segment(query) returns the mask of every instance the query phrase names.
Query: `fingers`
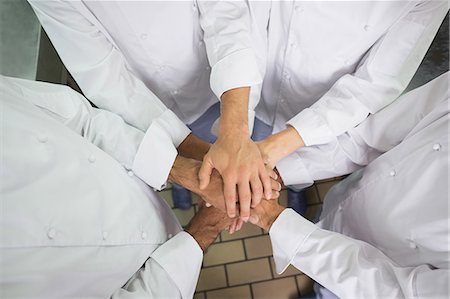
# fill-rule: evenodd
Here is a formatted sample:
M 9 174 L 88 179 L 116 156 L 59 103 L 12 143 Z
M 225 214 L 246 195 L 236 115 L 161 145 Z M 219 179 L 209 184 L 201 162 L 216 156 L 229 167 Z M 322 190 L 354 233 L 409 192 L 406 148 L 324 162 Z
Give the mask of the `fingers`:
M 226 210 L 228 217 L 233 218 L 236 216 L 236 184 L 234 180 L 232 179 L 225 179 L 224 177 L 224 189 L 223 191 L 225 200 Z
M 259 171 L 259 176 L 263 186 L 265 198 L 269 200 L 272 196 L 271 180 L 267 172 L 265 167 L 262 165 L 261 164 Z
M 250 180 L 251 188 L 251 207 L 253 208 L 257 206 L 261 201 L 263 193 L 263 188 L 260 180 L 259 177 L 255 176 Z
M 202 191 L 203 190 L 208 186 L 210 181 L 210 177 L 214 168 L 212 164 L 209 159 L 205 157 L 205 159 L 202 164 L 198 174 L 199 180 L 199 187 Z
M 250 211 L 251 199 L 252 198 L 251 194 L 249 181 L 244 179 L 238 185 L 239 197 L 240 213 L 240 217 L 243 221 L 247 222 L 250 215 Z

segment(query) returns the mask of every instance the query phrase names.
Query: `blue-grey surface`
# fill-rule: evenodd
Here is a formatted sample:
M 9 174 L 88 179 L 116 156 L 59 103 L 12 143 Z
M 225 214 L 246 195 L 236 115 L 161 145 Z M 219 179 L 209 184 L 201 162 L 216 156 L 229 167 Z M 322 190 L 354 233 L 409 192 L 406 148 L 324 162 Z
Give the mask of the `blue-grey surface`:
M 40 32 L 40 25 L 34 13 L 26 0 L 0 0 L 0 74 L 29 79 L 35 79 L 36 75 Z
M 449 15 L 448 13 L 438 32 L 431 46 L 418 70 L 408 86 L 407 90 L 411 90 L 428 82 L 434 78 L 440 75 L 449 70 Z

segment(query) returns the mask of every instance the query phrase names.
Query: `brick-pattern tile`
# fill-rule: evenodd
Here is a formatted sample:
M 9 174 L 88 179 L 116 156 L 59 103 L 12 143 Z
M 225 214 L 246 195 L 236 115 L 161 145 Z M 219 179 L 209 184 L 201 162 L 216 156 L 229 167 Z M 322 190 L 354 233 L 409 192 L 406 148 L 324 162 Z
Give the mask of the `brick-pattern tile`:
M 317 214 L 320 210 L 322 206 L 322 204 L 315 204 L 317 205 L 312 205 L 308 206 L 304 216 L 307 219 L 313 222 L 315 222 L 316 218 L 317 218 Z
M 249 223 L 245 223 L 241 229 L 233 234 L 230 235 L 227 231 L 223 231 L 221 234 L 222 241 L 232 240 L 241 239 L 248 237 L 257 235 L 261 235 L 263 233 L 262 229 L 256 226 Z
M 193 299 L 205 299 L 206 297 L 205 298 L 205 293 L 201 292 L 199 293 L 195 293 Z
M 325 198 L 326 193 L 331 189 L 331 187 L 338 183 L 339 181 L 334 180 L 332 181 L 328 181 L 317 183 L 316 184 L 318 191 L 320 200 L 323 202 Z
M 167 203 L 172 209 L 174 206 L 172 198 L 171 189 L 167 189 L 167 188 L 163 190 L 158 192 L 158 193 Z
M 245 286 L 234 287 L 228 288 L 212 291 L 207 292 L 207 298 L 210 299 L 217 299 L 221 298 L 228 299 L 238 299 L 242 298 L 243 299 L 247 299 L 252 297 L 251 294 L 250 286 L 249 285 L 245 285 Z
M 287 201 L 288 203 L 287 196 L 287 189 L 283 189 L 282 191 L 281 189 L 280 195 L 278 201 L 279 199 L 279 204 L 282 206 L 287 207 Z
M 270 258 L 270 263 L 272 268 L 272 272 L 274 276 L 274 278 L 280 278 L 285 277 L 298 275 L 303 273 L 294 267 L 295 266 L 289 265 L 289 267 L 281 274 L 277 274 L 275 264 L 273 257 Z
M 210 246 L 204 256 L 203 265 L 205 266 L 209 266 L 223 264 L 232 262 L 245 260 L 244 248 L 241 240 L 236 240 L 238 241 L 233 241 L 221 243 L 217 243 Z
M 226 265 L 228 276 L 230 286 L 238 285 L 270 279 L 272 278 L 269 262 L 268 258 L 259 259 L 231 264 Z
M 224 266 L 215 266 L 217 267 L 202 268 L 197 286 L 197 291 L 201 291 L 214 289 L 226 287 L 227 286 L 225 270 Z
M 320 203 L 320 200 L 317 189 L 315 185 L 313 185 L 305 189 L 305 195 L 307 199 L 307 205 Z
M 297 298 L 298 294 L 297 286 L 294 277 L 287 278 L 283 278 L 259 283 L 252 284 L 252 289 L 254 298 L 263 299 L 293 298 Z
M 247 257 L 249 259 L 270 256 L 272 255 L 272 250 L 271 243 L 269 235 L 264 235 L 256 237 L 248 238 L 244 240 Z
M 300 295 L 307 295 L 312 293 L 313 291 L 313 287 L 314 283 L 312 279 L 305 275 L 298 275 L 296 278 L 298 287 L 299 289 Z
M 194 209 L 192 206 L 190 209 L 186 210 L 177 209 L 173 209 L 173 211 L 175 214 L 177 218 L 183 227 L 186 226 L 194 215 L 195 214 Z

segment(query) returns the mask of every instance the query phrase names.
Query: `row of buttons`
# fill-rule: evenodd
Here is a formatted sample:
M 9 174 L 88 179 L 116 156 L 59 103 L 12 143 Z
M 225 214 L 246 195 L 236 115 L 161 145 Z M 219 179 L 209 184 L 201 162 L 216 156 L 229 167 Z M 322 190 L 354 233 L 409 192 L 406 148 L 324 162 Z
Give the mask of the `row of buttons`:
M 441 147 L 442 146 L 438 143 L 437 143 L 433 145 L 432 148 L 435 151 L 440 151 Z M 389 173 L 390 176 L 392 177 L 396 176 L 396 172 L 393 168 Z
M 55 228 L 50 228 L 49 230 L 48 228 L 47 235 L 48 239 L 53 239 L 55 238 L 57 233 Z M 142 231 L 141 234 L 141 239 L 143 240 L 147 239 L 147 235 L 148 236 L 146 231 Z M 103 231 L 102 236 L 103 240 L 105 240 L 107 239 L 109 234 L 107 231 Z M 174 236 L 171 234 L 169 234 L 167 235 L 168 239 L 172 238 Z

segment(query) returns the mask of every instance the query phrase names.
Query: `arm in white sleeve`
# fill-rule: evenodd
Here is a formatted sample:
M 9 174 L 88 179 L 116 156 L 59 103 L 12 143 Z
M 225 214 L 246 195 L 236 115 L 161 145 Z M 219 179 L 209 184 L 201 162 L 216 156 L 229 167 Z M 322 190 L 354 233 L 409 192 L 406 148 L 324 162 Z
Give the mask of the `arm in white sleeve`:
M 434 269 L 426 264 L 415 267 L 401 267 L 392 261 L 379 250 L 367 243 L 347 237 L 341 234 L 320 229 L 290 209 L 286 209 L 279 216 L 272 226 L 269 233 L 271 238 L 277 272 L 281 273 L 291 264 L 334 293 L 341 298 L 416 298 L 421 297 L 448 298 L 448 281 L 450 274 L 449 269 Z
M 448 99 L 449 73 L 447 72 L 428 83 L 403 95 L 382 110 L 370 116 L 358 126 L 339 136 L 326 144 L 301 148 L 287 157 L 279 161 L 277 168 L 285 184 L 300 189 L 311 185 L 313 181 L 348 174 L 366 165 L 379 156 L 397 145 L 415 130 L 420 129 L 417 125 L 424 119 L 434 120 L 439 114 L 445 113 L 445 108 L 442 104 Z
M 151 186 L 157 188 L 161 187 L 160 180 L 154 179 L 155 175 L 160 178 L 166 179 L 176 155 L 176 148 L 190 132 L 188 128 L 130 71 L 125 60 L 120 52 L 98 27 L 76 10 L 72 5 L 84 5 L 78 2 L 48 1 L 28 0 L 63 61 L 87 97 L 99 107 L 118 114 L 128 123 L 147 134 L 141 147 L 142 154 L 138 154 L 135 163 L 135 172 Z M 153 164 L 160 166 L 156 168 L 149 166 Z
M 404 17 L 393 25 L 383 37 L 373 46 L 354 73 L 342 76 L 326 94 L 309 108 L 304 110 L 290 120 L 288 124 L 294 127 L 299 132 L 307 146 L 321 144 L 332 141 L 334 137 L 340 135 L 359 124 L 370 114 L 375 113 L 396 99 L 407 86 L 420 64 L 448 10 L 447 1 L 421 1 Z
M 114 158 L 126 168 L 131 169 L 144 181 L 153 183 L 153 188 L 160 188 L 165 184 L 177 153 L 175 147 L 171 151 L 161 149 L 162 145 L 159 140 L 149 137 L 149 132 L 154 128 L 155 123 L 150 126 L 146 133 L 128 124 L 118 115 L 102 109 L 93 108 L 84 97 L 67 86 L 12 78 L 5 77 L 1 78 L 7 83 L 14 84 L 20 88 L 25 98 L 30 102 L 39 107 L 50 116 L 84 137 Z M 142 161 L 146 159 L 150 150 L 157 150 L 161 151 L 160 155 L 166 155 L 165 161 L 169 161 L 171 166 L 167 167 L 165 163 L 157 160 L 142 165 Z M 139 167 L 145 167 L 145 171 L 139 171 Z
M 196 241 L 187 232 L 181 232 L 155 250 L 142 268 L 128 281 L 124 287 L 115 292 L 112 296 L 113 299 L 161 298 L 182 298 L 184 299 L 193 298 L 201 266 L 203 254 Z
M 248 1 L 206 1 L 198 0 L 197 2 L 200 14 L 200 23 L 204 33 L 204 40 L 211 69 L 210 84 L 212 89 L 216 96 L 220 99 L 223 93 L 234 88 L 245 87 L 251 87 L 249 96 L 248 113 L 249 132 L 253 132 L 253 125 L 255 114 L 254 110 L 260 99 L 260 94 L 265 67 L 264 58 L 258 57 L 254 50 L 255 46 L 260 47 L 266 46 L 257 35 L 257 27 L 251 13 Z

